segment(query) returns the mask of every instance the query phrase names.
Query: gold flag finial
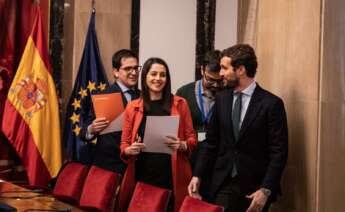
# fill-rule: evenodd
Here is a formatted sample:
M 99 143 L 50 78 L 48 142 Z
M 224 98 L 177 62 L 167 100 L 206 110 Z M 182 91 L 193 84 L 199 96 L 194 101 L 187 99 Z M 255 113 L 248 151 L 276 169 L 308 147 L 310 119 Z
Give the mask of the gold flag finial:
M 91 4 L 92 8 L 92 12 L 95 12 L 95 0 L 92 0 L 92 4 L 91 2 L 92 6 Z

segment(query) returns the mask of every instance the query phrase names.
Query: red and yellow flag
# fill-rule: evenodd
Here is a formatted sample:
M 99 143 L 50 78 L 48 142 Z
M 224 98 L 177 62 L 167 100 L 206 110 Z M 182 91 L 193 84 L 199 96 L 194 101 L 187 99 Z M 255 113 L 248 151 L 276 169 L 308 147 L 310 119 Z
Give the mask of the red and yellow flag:
M 40 10 L 38 6 L 37 12 L 32 31 L 29 37 L 16 74 L 13 80 L 7 96 L 3 117 L 2 130 L 21 158 L 27 173 L 30 185 L 42 187 L 46 186 L 51 177 L 56 176 L 61 166 L 61 151 L 60 128 L 59 113 L 57 97 L 48 54 L 47 52 L 46 41 L 44 37 Z

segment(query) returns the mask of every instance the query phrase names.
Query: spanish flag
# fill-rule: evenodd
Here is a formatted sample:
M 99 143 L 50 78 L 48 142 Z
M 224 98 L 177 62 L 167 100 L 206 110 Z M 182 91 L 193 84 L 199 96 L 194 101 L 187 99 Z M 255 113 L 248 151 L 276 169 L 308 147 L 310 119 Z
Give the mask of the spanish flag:
M 59 111 L 55 85 L 52 76 L 52 70 L 50 64 L 46 45 L 47 43 L 44 36 L 40 10 L 38 5 L 36 15 L 32 31 L 29 37 L 18 68 L 9 90 L 5 105 L 2 123 L 2 130 L 19 155 L 26 170 L 30 185 L 34 186 L 45 187 L 50 179 L 56 175 L 61 166 L 61 151 L 60 130 Z

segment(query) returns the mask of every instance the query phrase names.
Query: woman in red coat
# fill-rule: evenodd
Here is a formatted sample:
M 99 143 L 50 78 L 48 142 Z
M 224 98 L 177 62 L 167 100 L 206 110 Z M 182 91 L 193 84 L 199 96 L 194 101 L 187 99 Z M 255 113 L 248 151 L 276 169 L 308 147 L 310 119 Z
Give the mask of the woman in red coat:
M 121 158 L 128 163 L 127 169 L 122 181 L 119 197 L 119 211 L 125 211 L 129 203 L 136 182 L 139 181 L 156 186 L 172 190 L 174 195 L 169 205 L 169 211 L 178 211 L 179 208 L 184 198 L 188 193 L 187 188 L 191 175 L 191 170 L 188 158 L 192 150 L 196 144 L 196 135 L 192 123 L 191 115 L 186 100 L 180 97 L 171 94 L 171 85 L 169 69 L 166 63 L 161 58 L 150 58 L 144 64 L 141 76 L 142 92 L 142 97 L 128 104 L 124 114 L 124 120 L 122 132 L 121 147 Z M 145 145 L 143 142 L 146 122 L 146 116 L 170 116 L 179 116 L 178 137 L 168 136 L 164 142 L 173 150 L 173 154 L 141 152 Z

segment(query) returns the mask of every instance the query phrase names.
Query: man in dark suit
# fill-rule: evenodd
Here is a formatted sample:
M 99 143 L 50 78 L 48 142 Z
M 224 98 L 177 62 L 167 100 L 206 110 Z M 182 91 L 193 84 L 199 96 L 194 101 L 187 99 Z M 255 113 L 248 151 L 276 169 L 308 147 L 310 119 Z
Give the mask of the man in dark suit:
M 254 80 L 257 66 L 257 60 L 253 48 L 245 44 L 239 44 L 223 50 L 220 64 L 222 69 L 220 73 L 229 89 L 219 92 L 216 96 L 214 112 L 208 127 L 205 141 L 199 153 L 199 158 L 193 172 L 193 177 L 188 188 L 189 194 L 193 197 L 199 198 L 198 189 L 201 181 L 200 177 L 206 172 L 213 171 L 208 169 L 210 162 L 215 161 L 211 186 L 211 194 L 214 198 L 214 202 L 225 207 L 225 211 L 239 212 L 268 211 L 270 204 L 280 192 L 280 180 L 287 160 L 288 150 L 288 138 L 287 121 L 283 101 L 278 97 L 260 87 Z
M 95 148 L 93 158 L 93 164 L 99 167 L 112 171 L 123 174 L 126 168 L 126 164 L 120 159 L 120 151 L 119 147 L 121 140 L 121 131 L 108 133 L 100 135 L 99 133 L 107 127 L 110 123 L 110 121 L 103 118 L 95 118 L 95 115 L 92 109 L 84 126 L 81 131 L 81 138 L 86 141 L 90 141 L 97 138 L 97 142 Z M 123 104 L 125 105 L 130 101 L 139 97 L 141 92 L 137 89 L 137 85 L 140 68 L 138 64 L 138 56 L 130 50 L 122 49 L 115 53 L 112 58 L 113 74 L 115 78 L 114 84 L 100 93 L 121 93 L 123 98 Z

